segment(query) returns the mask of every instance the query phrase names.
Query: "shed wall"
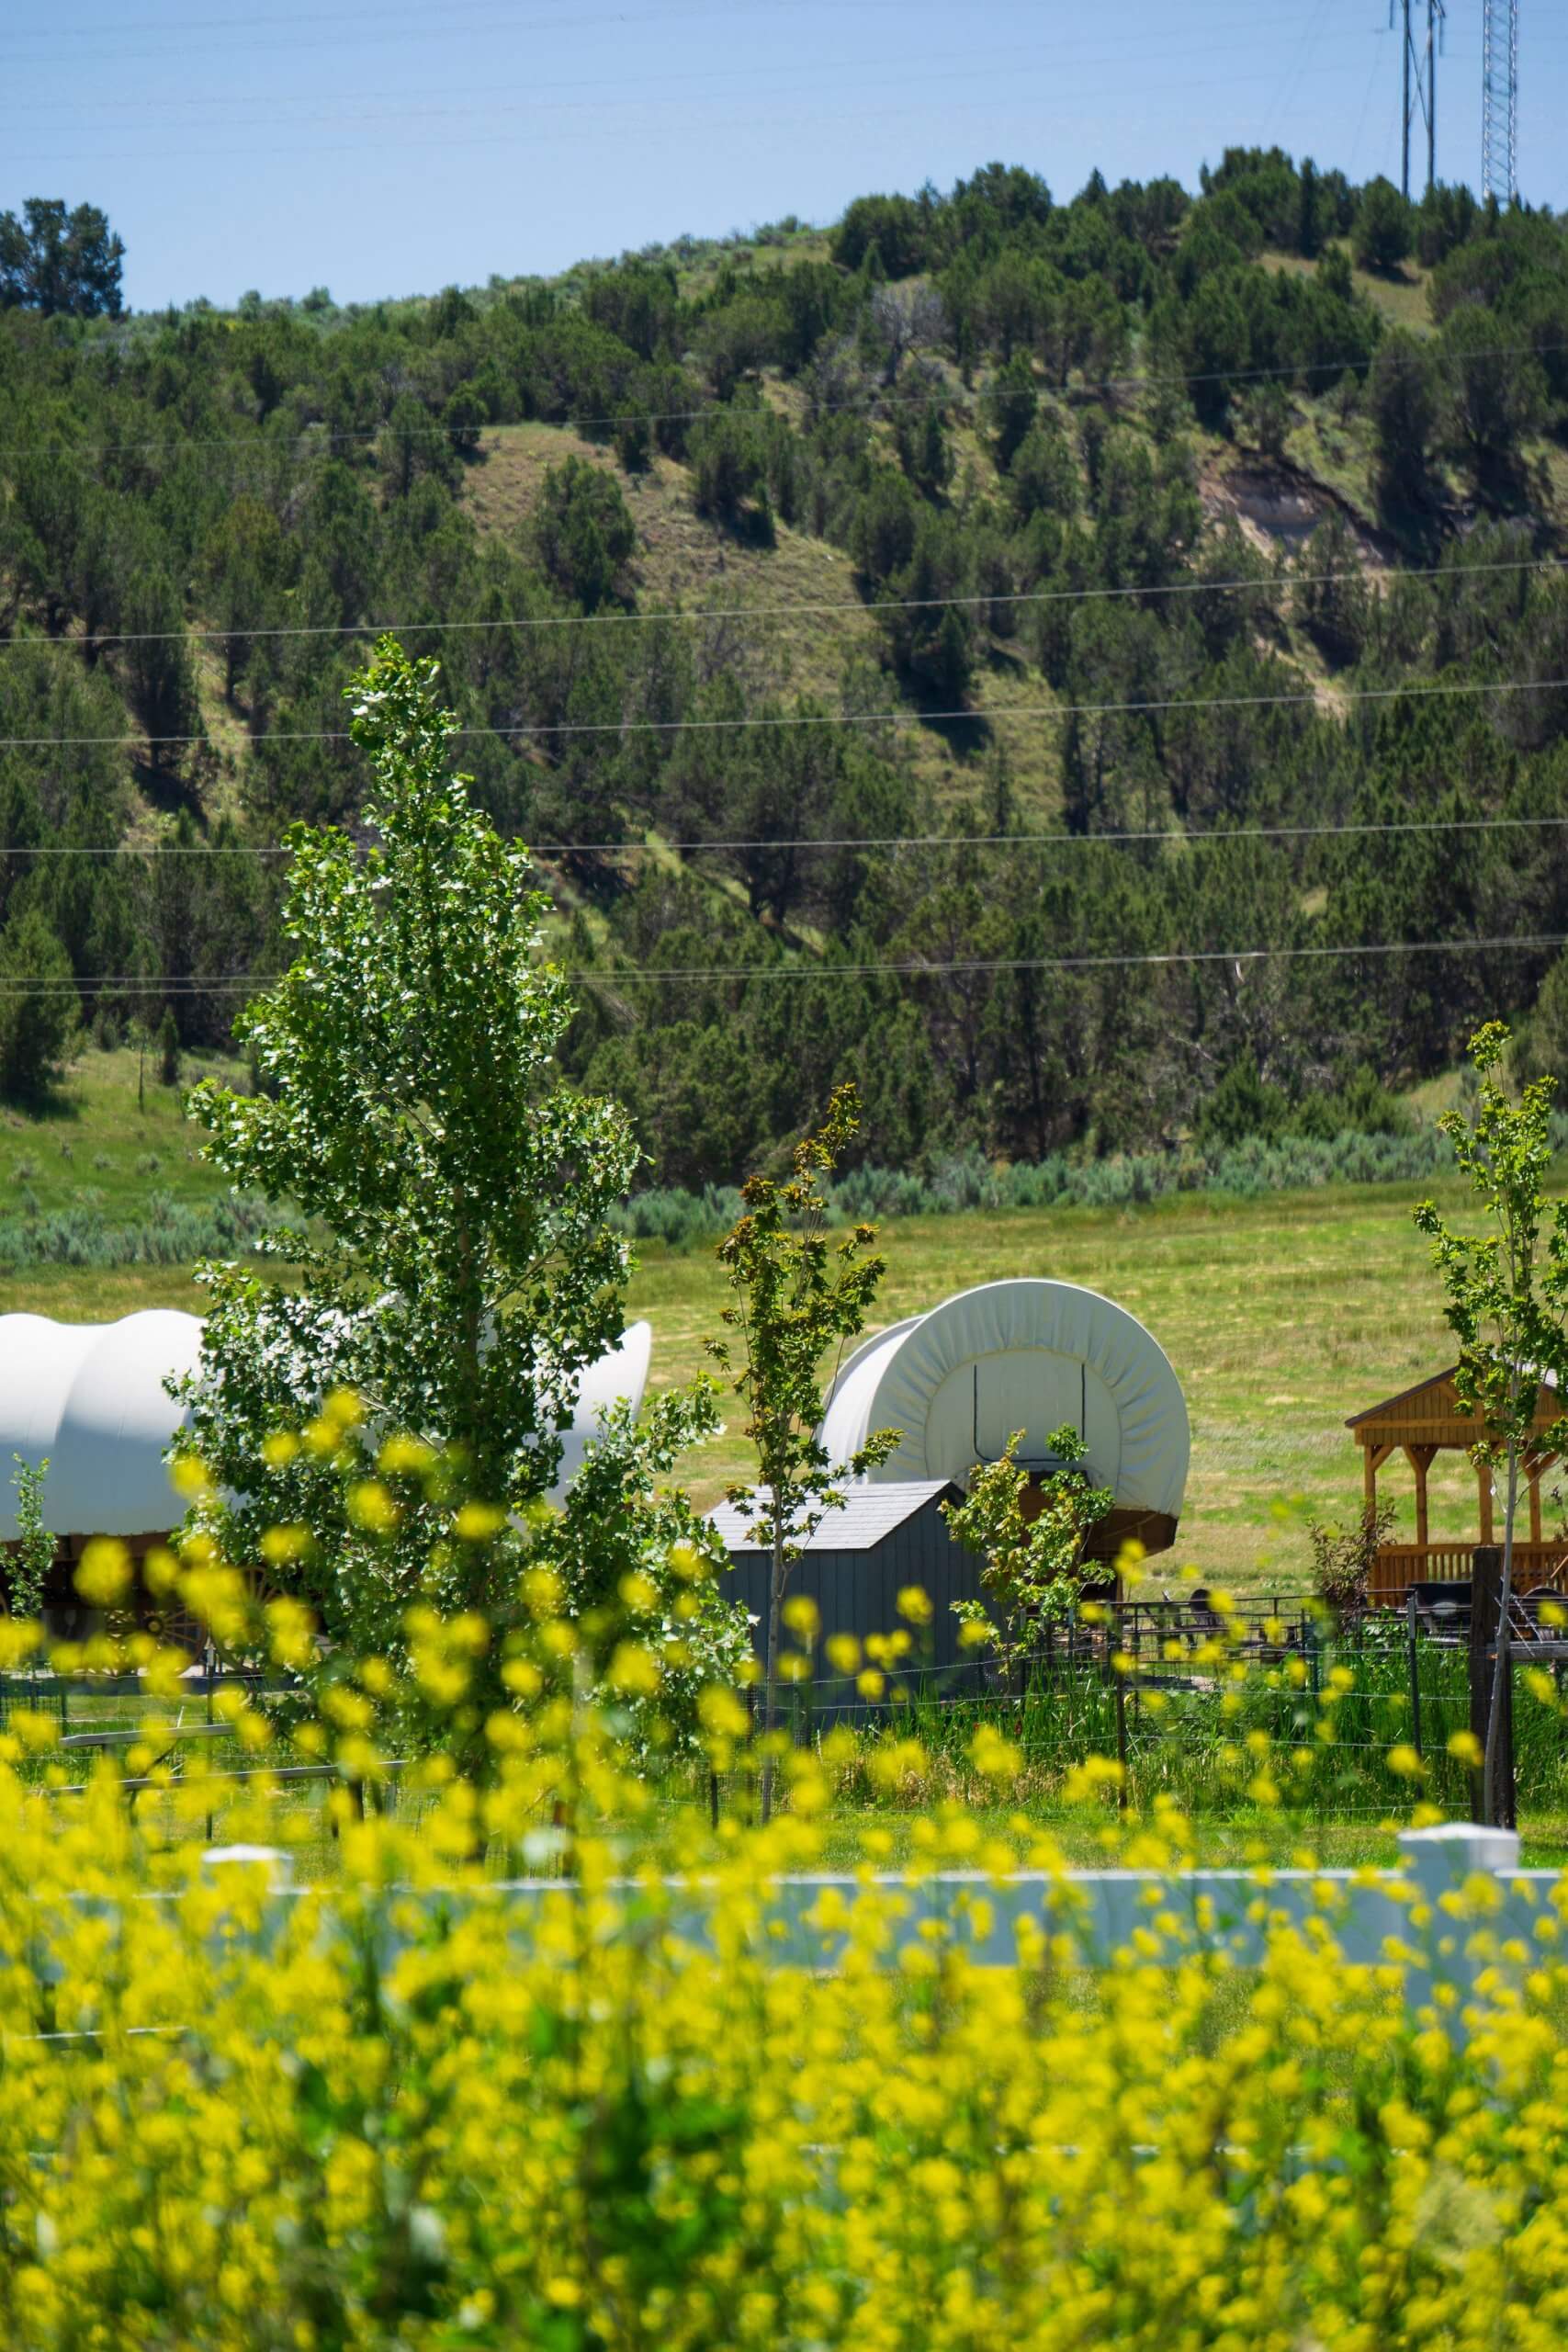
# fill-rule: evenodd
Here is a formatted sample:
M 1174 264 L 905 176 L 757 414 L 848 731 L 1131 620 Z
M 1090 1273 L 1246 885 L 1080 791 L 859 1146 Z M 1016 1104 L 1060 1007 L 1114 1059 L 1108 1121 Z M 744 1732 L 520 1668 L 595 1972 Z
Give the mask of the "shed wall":
M 935 1498 L 871 1549 L 839 1551 L 813 1546 L 790 1569 L 789 1594 L 806 1594 L 817 1602 L 825 1634 L 850 1633 L 863 1640 L 867 1634 L 889 1633 L 907 1622 L 897 1614 L 897 1593 L 912 1584 L 925 1589 L 932 1603 L 930 1654 L 937 1666 L 951 1666 L 974 1655 L 959 1649 L 953 1601 L 983 1599 L 978 1559 L 952 1541 Z M 722 1588 L 727 1598 L 743 1602 L 757 1621 L 752 1635 L 760 1657 L 765 1649 L 771 1560 L 760 1552 L 742 1548 L 732 1553 L 733 1571 Z M 922 1655 L 917 1632 L 917 1656 Z

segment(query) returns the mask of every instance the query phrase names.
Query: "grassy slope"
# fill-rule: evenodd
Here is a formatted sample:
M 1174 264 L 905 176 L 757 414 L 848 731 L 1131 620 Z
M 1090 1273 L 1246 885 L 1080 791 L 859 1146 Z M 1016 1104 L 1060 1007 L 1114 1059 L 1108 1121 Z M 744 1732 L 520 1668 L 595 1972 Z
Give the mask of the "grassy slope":
M 877 662 L 878 636 L 869 613 L 858 608 L 855 573 L 846 551 L 801 529 L 781 525 L 772 549 L 750 544 L 695 513 L 688 468 L 661 456 L 639 477 L 619 469 L 611 447 L 586 440 L 570 428 L 535 423 L 487 428 L 468 474 L 465 499 L 479 530 L 522 542 L 547 469 L 574 454 L 617 474 L 640 536 L 632 581 L 642 609 L 843 605 L 848 609 L 735 621 L 704 633 L 715 662 L 739 674 L 753 695 L 808 694 L 836 707 L 848 662 Z M 1394 549 L 1379 533 L 1370 433 L 1363 417 L 1340 417 L 1328 402 L 1294 401 L 1282 475 L 1248 445 L 1242 418 L 1233 438 L 1190 434 L 1211 523 L 1235 513 L 1258 547 L 1283 555 L 1297 551 L 1313 525 L 1338 509 L 1356 523 L 1369 560 L 1387 561 Z M 974 724 L 906 727 L 897 740 L 941 805 L 972 798 L 992 741 L 1005 744 L 1021 822 L 1050 824 L 1060 811 L 1059 729 L 1049 724 L 1008 724 L 1008 709 L 1049 707 L 1056 697 L 1027 651 L 1028 611 L 1013 639 L 988 639 L 971 689 Z M 1354 270 L 1355 284 L 1393 324 L 1428 335 L 1427 274 L 1413 263 L 1389 277 Z M 948 496 L 958 508 L 998 498 L 1001 485 L 987 438 L 959 413 L 953 431 L 954 474 Z M 1555 517 L 1568 491 L 1568 463 L 1542 446 L 1536 453 L 1540 506 Z M 1319 665 L 1311 646 L 1292 628 L 1286 649 L 1310 676 Z M 895 676 L 885 673 L 879 688 L 887 707 L 914 709 Z M 1311 269 L 1298 255 L 1265 254 L 1265 267 L 1299 276 Z M 1280 522 L 1271 505 L 1275 489 L 1298 501 L 1293 520 Z M 769 379 L 767 396 L 789 408 L 794 388 Z M 696 266 L 695 277 L 717 268 L 717 250 Z M 793 259 L 816 247 L 803 236 L 791 250 Z M 750 256 L 742 247 L 728 257 L 743 270 Z
M 161 1190 L 192 1204 L 215 1199 L 226 1190 L 221 1178 L 199 1162 L 197 1133 L 183 1117 L 179 1091 L 160 1085 L 156 1051 L 147 1054 L 139 1102 L 138 1056 L 128 1047 L 110 1053 L 89 1049 L 70 1069 L 67 1084 L 39 1116 L 0 1103 L 0 1215 L 21 1208 L 27 1193 L 47 1212 L 70 1206 L 86 1196 L 110 1224 L 135 1224 L 145 1215 L 148 1193 Z M 232 1082 L 242 1078 L 243 1066 L 215 1054 L 183 1061 L 182 1085 L 210 1071 Z
M 888 1322 L 976 1283 L 1021 1273 L 1060 1277 L 1106 1293 L 1141 1317 L 1167 1348 L 1183 1385 L 1193 1425 L 1193 1464 L 1179 1552 L 1150 1567 L 1155 1588 L 1190 1560 L 1207 1576 L 1246 1585 L 1302 1579 L 1307 1561 L 1304 1513 L 1353 1510 L 1359 1493 L 1359 1458 L 1343 1428 L 1345 1417 L 1449 1360 L 1435 1283 L 1409 1219 L 1410 1192 L 1386 1186 L 1242 1202 L 1190 1197 L 1131 1211 L 1026 1211 L 894 1221 L 884 1228 L 889 1272 L 880 1314 Z M 69 1112 L 41 1123 L 0 1123 L 0 1189 L 13 1197 L 24 1182 L 47 1206 L 61 1204 L 82 1183 L 98 1188 L 110 1219 L 133 1219 L 147 1191 L 161 1185 L 186 1198 L 209 1197 L 218 1181 L 196 1163 L 173 1096 L 150 1082 L 145 1114 L 136 1112 L 134 1057 L 87 1055 L 73 1075 Z M 649 1243 L 632 1289 L 632 1311 L 653 1321 L 655 1385 L 686 1380 L 704 1367 L 703 1339 L 716 1329 L 722 1292 L 710 1251 L 673 1254 Z M 201 1300 L 183 1269 L 85 1270 L 55 1266 L 0 1278 L 0 1310 L 30 1310 L 72 1319 L 102 1319 L 156 1304 L 197 1309 Z M 1434 1532 L 1473 1533 L 1473 1487 L 1458 1460 L 1434 1479 Z M 686 1465 L 696 1494 L 706 1503 L 746 1470 L 745 1450 L 733 1433 Z M 1395 1472 L 1384 1483 L 1408 1505 L 1407 1482 Z M 152 1153 L 158 1170 L 140 1173 L 136 1162 Z
M 643 610 L 768 607 L 767 620 L 737 620 L 704 630 L 710 661 L 741 675 L 754 696 L 811 695 L 830 709 L 839 708 L 846 664 L 857 657 L 875 666 L 880 640 L 872 616 L 860 604 L 853 565 L 843 549 L 802 529 L 781 524 L 773 548 L 759 548 L 696 514 L 688 468 L 661 456 L 640 476 L 621 469 L 611 448 L 587 441 L 569 427 L 536 423 L 486 428 L 465 484 L 465 500 L 479 529 L 518 542 L 523 538 L 547 469 L 574 454 L 616 474 L 635 521 L 639 543 L 632 581 Z M 899 737 L 916 769 L 942 802 L 972 796 L 980 786 L 988 731 L 978 723 L 953 729 L 909 727 Z M 1030 821 L 1048 822 L 1059 808 L 1059 761 L 1054 728 L 1007 726 L 1001 728 L 1021 806 Z M 1048 705 L 1055 699 L 1048 683 L 1014 641 L 995 640 L 969 695 L 978 722 L 1011 707 Z M 964 428 L 954 435 L 958 479 L 967 473 L 976 496 L 995 492 L 996 469 L 977 434 Z M 880 682 L 881 707 L 899 710 L 908 700 L 890 673 Z M 779 615 L 775 607 L 843 607 Z
M 1430 273 L 1412 258 L 1392 273 L 1372 273 L 1353 266 L 1351 274 L 1355 290 L 1372 302 L 1389 325 L 1425 336 L 1434 333 L 1428 298 Z M 1312 277 L 1316 265 L 1294 254 L 1269 250 L 1260 256 L 1262 266 L 1275 272 L 1301 277 Z M 1345 241 L 1340 240 L 1341 248 L 1348 250 Z

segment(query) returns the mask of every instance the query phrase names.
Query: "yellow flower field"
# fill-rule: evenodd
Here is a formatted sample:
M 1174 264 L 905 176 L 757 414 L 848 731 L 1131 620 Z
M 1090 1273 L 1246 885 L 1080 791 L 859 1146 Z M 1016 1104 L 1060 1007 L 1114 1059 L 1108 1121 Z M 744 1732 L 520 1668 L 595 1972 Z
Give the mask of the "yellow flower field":
M 988 2346 L 1284 2352 L 1557 2346 L 1568 2312 L 1568 1972 L 1553 1957 L 1568 1883 L 1544 1914 L 1537 1957 L 1483 1984 L 1472 2014 L 1407 2007 L 1397 1966 L 1342 1962 L 1326 1921 L 1274 1931 L 1255 1971 L 1183 1947 L 1162 1914 L 1092 1971 L 1047 1927 L 1021 1933 L 1017 1966 L 985 1967 L 862 1870 L 818 1901 L 817 1926 L 846 1936 L 830 1972 L 787 1965 L 764 1921 L 769 1883 L 819 1863 L 836 1766 L 822 1747 L 784 1756 L 787 1804 L 766 1833 L 662 1807 L 623 1738 L 625 1710 L 663 1670 L 631 1625 L 594 1629 L 612 1674 L 597 1694 L 550 1579 L 535 1574 L 476 1761 L 460 1771 L 437 1740 L 405 1772 L 397 1816 L 376 1809 L 389 1711 L 419 1703 L 461 1726 L 491 1636 L 483 1623 L 411 1614 L 406 1657 L 336 1676 L 286 1743 L 257 1705 L 232 1725 L 261 1768 L 312 1754 L 335 1770 L 336 1871 L 319 1890 L 288 1884 L 317 1829 L 294 1784 L 262 1777 L 229 1820 L 267 1850 L 204 1860 L 200 1827 L 213 1793 L 199 1753 L 152 1808 L 129 1809 L 118 1761 L 68 1798 L 45 1719 L 13 1713 L 0 1773 L 0 2341 L 23 2352 L 148 2347 L 509 2347 L 905 2352 Z M 996 1837 L 950 1804 L 918 1824 L 919 1868 L 976 1871 L 975 1894 L 1022 1862 L 1058 1877 L 1062 1849 L 1021 1813 Z M 1179 1879 L 1191 1835 L 1171 1806 L 1128 1825 L 1123 1858 Z M 184 1595 L 233 1641 L 257 1607 L 218 1565 L 179 1570 Z M 747 1711 L 716 1685 L 699 1710 L 710 1760 L 741 1770 Z M 1022 1758 L 998 1731 L 976 1738 L 971 1768 L 1003 1804 Z M 275 1657 L 302 1657 L 297 1609 L 263 1611 Z M 1101 1805 L 1118 1768 L 1097 1758 L 1072 1793 Z M 551 1883 L 512 1893 L 497 1873 L 522 1866 Z M 169 1653 L 148 1662 L 153 1686 L 178 1668 Z

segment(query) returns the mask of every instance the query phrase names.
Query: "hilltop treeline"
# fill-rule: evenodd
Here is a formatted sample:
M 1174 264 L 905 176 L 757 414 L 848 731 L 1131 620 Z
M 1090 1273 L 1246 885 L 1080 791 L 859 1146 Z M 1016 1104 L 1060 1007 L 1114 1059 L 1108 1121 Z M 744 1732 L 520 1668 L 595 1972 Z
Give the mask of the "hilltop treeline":
M 735 248 L 658 250 L 539 282 L 344 311 L 326 296 L 127 319 L 75 318 L 17 298 L 0 328 L 0 978 L 50 971 L 76 989 L 0 1001 L 0 1072 L 25 1085 L 72 1015 L 109 1034 L 171 1003 L 188 1043 L 221 1042 L 243 984 L 274 956 L 272 867 L 256 856 L 292 818 L 355 822 L 365 777 L 344 735 L 343 695 L 375 622 L 440 658 L 470 768 L 497 818 L 539 843 L 581 1001 L 571 1057 L 632 1107 L 660 1182 L 730 1182 L 807 1121 L 838 1079 L 859 1080 L 869 1160 L 908 1168 L 970 1148 L 1021 1159 L 1397 1125 L 1391 1091 L 1446 1063 L 1477 1017 L 1537 1004 L 1537 1053 L 1568 1040 L 1568 973 L 1547 943 L 1568 924 L 1568 591 L 1554 566 L 1568 399 L 1568 233 L 1549 215 L 1486 209 L 1446 187 L 1417 208 L 1270 151 L 1230 153 L 1193 198 L 1172 182 L 1088 187 L 1059 205 L 1038 175 L 995 165 L 942 194 L 861 198 L 825 240 L 789 223 Z M 726 560 L 815 537 L 849 557 L 860 602 L 830 690 L 798 684 L 790 618 L 665 619 L 643 583 L 642 484 L 657 481 L 705 526 L 714 571 L 692 606 L 735 607 Z M 571 427 L 525 514 L 485 527 L 473 494 L 509 425 Z M 1252 526 L 1243 477 L 1306 516 L 1290 540 Z

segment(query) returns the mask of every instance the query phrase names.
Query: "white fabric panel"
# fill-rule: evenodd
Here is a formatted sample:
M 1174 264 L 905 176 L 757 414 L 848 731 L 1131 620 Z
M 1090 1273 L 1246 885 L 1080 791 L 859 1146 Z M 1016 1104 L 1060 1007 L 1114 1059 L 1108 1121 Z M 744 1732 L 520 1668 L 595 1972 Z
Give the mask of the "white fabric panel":
M 618 1346 L 581 1374 L 571 1426 L 560 1432 L 561 1453 L 559 1470 L 550 1498 L 558 1503 L 580 1467 L 589 1446 L 598 1432 L 599 1415 L 621 1400 L 629 1401 L 635 1413 L 640 1410 L 651 1359 L 652 1326 L 643 1320 L 628 1326 Z
M 898 1447 L 871 1476 L 879 1483 L 941 1477 L 964 1483 L 976 1460 L 997 1458 L 1015 1428 L 1025 1431 L 1020 1458 L 1043 1457 L 1050 1430 L 1068 1421 L 1089 1442 L 1088 1468 L 1097 1483 L 1111 1487 L 1119 1505 L 1179 1516 L 1190 1455 L 1189 1422 L 1179 1383 L 1165 1353 L 1142 1324 L 1113 1302 L 1074 1285 L 1033 1278 L 984 1284 L 876 1336 L 844 1366 L 829 1399 L 820 1433 L 832 1460 L 842 1463 L 876 1430 L 893 1427 L 903 1432 Z
M 18 1314 L 0 1317 L 0 1532 L 14 1537 L 16 1525 L 3 1517 L 9 1503 L 14 1453 L 33 1465 L 54 1447 L 61 1408 L 73 1379 L 103 1327 L 63 1325 L 38 1316 Z
M 1121 1466 L 1121 1423 L 1116 1403 L 1100 1374 L 1080 1360 L 1044 1348 L 1032 1351 L 1015 1349 L 958 1365 L 942 1384 L 928 1407 L 925 1446 L 927 1459 L 944 1464 L 963 1456 L 964 1474 L 976 1462 L 998 1459 L 1014 1431 L 1024 1431 L 1018 1458 L 1038 1464 L 1045 1458 L 1048 1433 L 1066 1424 L 1089 1444 L 1089 1464 L 1097 1484 L 1115 1487 Z
M 0 1316 L 0 1541 L 17 1536 L 12 1454 L 51 1462 L 42 1494 L 46 1523 L 61 1535 L 142 1534 L 164 1532 L 183 1516 L 162 1458 L 186 1417 L 164 1390 L 164 1378 L 196 1370 L 200 1356 L 200 1318 L 173 1310 L 147 1310 L 107 1325 L 69 1325 L 29 1315 Z M 600 1410 L 624 1397 L 639 1410 L 651 1354 L 652 1329 L 643 1321 L 630 1326 L 617 1347 L 582 1375 L 572 1423 L 562 1434 L 562 1467 L 552 1495 L 559 1499 L 596 1432 Z
M 183 1514 L 161 1458 L 185 1417 L 162 1387 L 164 1376 L 194 1370 L 200 1352 L 199 1318 L 173 1310 L 146 1310 L 111 1324 L 71 1326 L 30 1316 L 0 1317 L 0 1540 L 17 1535 L 11 1456 L 19 1453 L 30 1463 L 50 1459 L 42 1497 L 46 1523 L 61 1534 L 141 1534 L 165 1530 Z
M 861 1344 L 841 1366 L 830 1391 L 818 1433 L 835 1464 L 847 1462 L 873 1430 L 883 1425 L 867 1418 L 884 1372 L 894 1358 L 903 1340 L 925 1318 L 914 1316 L 890 1327 Z

